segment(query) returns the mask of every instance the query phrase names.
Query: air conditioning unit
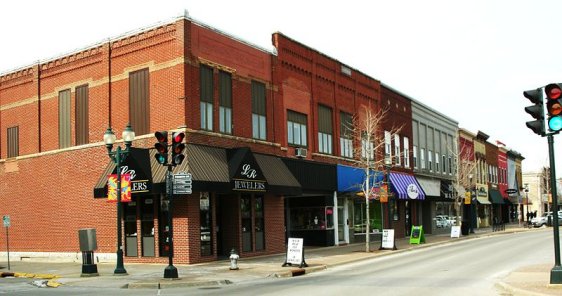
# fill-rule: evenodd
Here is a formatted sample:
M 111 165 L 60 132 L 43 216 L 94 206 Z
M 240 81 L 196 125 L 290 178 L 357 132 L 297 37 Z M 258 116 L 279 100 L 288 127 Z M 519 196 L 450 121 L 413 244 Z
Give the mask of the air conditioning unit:
M 296 148 L 295 151 L 295 155 L 299 158 L 306 158 L 307 156 L 307 149 L 305 148 Z

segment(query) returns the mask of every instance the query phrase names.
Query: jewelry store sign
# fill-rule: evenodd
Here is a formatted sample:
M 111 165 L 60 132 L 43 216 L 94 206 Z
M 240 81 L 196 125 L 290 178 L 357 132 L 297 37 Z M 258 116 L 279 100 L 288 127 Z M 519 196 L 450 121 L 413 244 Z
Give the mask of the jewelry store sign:
M 266 192 L 266 181 L 262 180 L 262 176 L 261 172 L 257 166 L 253 166 L 248 163 L 244 163 L 240 168 L 235 178 L 233 178 L 233 190 L 240 191 L 247 191 Z

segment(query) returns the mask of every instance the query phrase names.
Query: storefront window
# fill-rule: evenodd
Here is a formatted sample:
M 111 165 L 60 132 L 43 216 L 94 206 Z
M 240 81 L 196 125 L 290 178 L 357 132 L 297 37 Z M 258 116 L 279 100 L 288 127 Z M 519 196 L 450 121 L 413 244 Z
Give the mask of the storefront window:
M 297 207 L 291 209 L 291 224 L 292 230 L 320 230 L 333 229 L 334 225 L 333 216 L 333 207 Z
M 142 200 L 141 213 L 141 223 L 142 245 L 142 250 L 143 256 L 151 257 L 155 256 L 155 251 L 154 228 L 154 202 L 152 198 L 145 198 Z
M 251 212 L 252 214 L 251 199 L 251 195 L 242 195 L 240 202 L 241 210 L 242 238 L 242 249 L 244 252 L 248 252 L 252 251 L 252 219 Z
M 211 233 L 212 225 L 212 214 L 210 204 L 210 200 L 208 192 L 200 193 L 200 230 L 201 256 L 207 256 L 212 255 L 212 231 Z
M 123 203 L 124 211 L 124 216 L 125 220 L 124 224 L 125 230 L 125 255 L 134 257 L 138 256 L 137 247 L 137 240 L 138 242 L 137 233 L 137 220 L 136 203 L 137 202 L 133 201 L 128 203 Z
M 354 217 L 353 221 L 354 227 L 355 234 L 366 233 L 366 205 L 364 199 L 356 199 L 354 203 Z M 381 203 L 377 201 L 371 201 L 369 205 L 370 232 L 382 231 L 382 220 Z
M 265 248 L 265 244 L 264 237 L 265 239 L 264 230 L 264 225 L 263 196 L 256 196 L 255 199 L 255 219 L 254 217 L 255 225 L 255 232 L 256 240 L 255 245 L 256 243 L 255 249 L 258 250 L 264 250 Z

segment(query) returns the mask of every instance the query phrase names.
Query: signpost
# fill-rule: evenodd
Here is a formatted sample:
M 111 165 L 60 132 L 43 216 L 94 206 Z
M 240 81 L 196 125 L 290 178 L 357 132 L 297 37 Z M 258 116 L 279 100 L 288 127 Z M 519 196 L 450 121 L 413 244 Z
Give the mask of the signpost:
M 192 194 L 192 175 L 189 173 L 178 173 L 173 175 L 173 194 Z
M 308 267 L 308 265 L 305 261 L 304 257 L 303 238 L 289 238 L 288 241 L 287 247 L 286 260 L 282 267 L 284 267 L 288 265 L 291 266 L 294 264 L 296 265 L 298 264 L 300 268 L 304 267 Z
M 8 266 L 8 270 L 12 269 L 11 268 L 10 265 L 9 246 L 9 237 L 8 228 L 9 228 L 11 224 L 10 217 L 9 215 L 4 215 L 3 218 L 3 224 L 6 229 L 6 238 L 7 254 Z

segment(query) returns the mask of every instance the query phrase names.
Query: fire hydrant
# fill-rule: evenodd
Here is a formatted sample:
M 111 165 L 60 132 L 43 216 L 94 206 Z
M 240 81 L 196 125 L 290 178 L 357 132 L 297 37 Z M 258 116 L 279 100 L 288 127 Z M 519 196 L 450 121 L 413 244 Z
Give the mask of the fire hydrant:
M 230 270 L 238 270 L 238 263 L 239 255 L 237 254 L 235 249 L 233 248 L 230 253 L 231 254 L 229 258 L 230 258 Z

